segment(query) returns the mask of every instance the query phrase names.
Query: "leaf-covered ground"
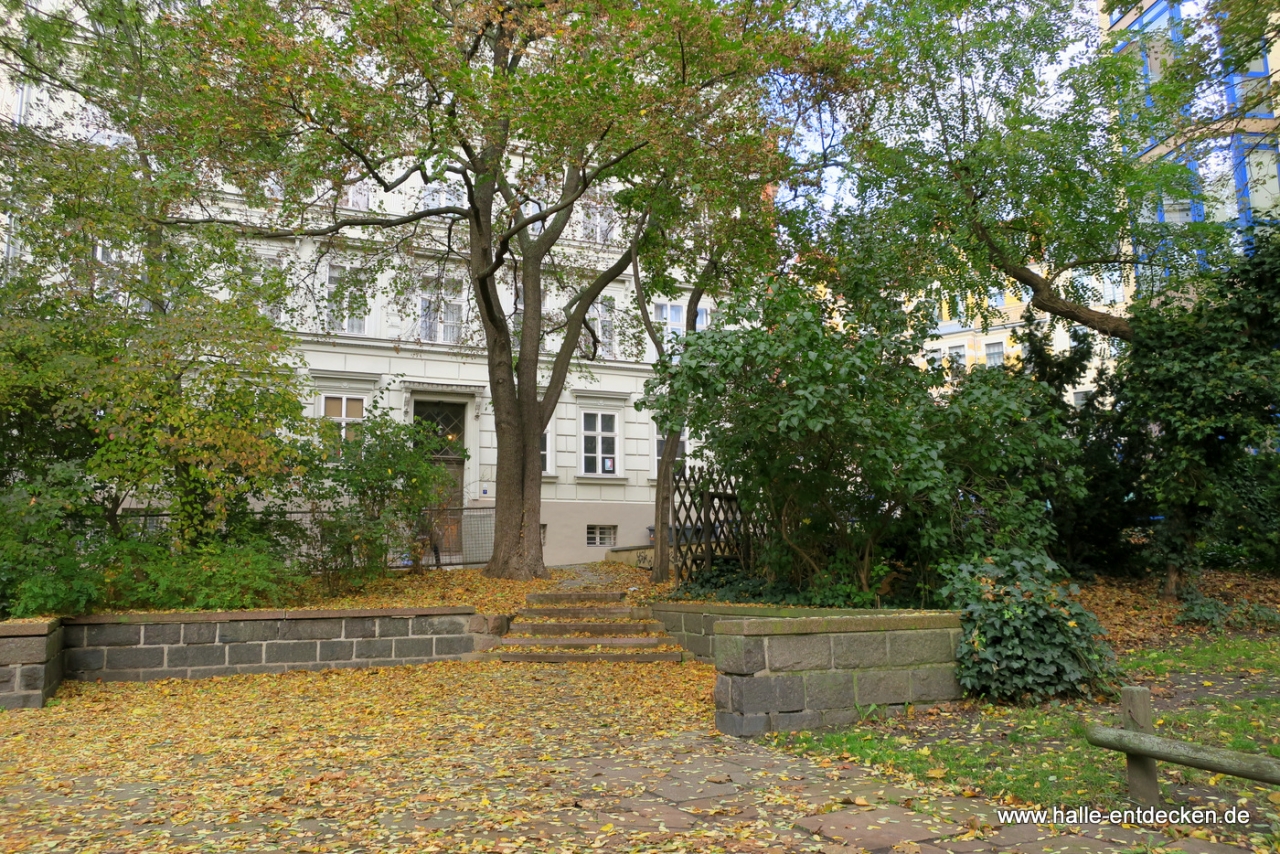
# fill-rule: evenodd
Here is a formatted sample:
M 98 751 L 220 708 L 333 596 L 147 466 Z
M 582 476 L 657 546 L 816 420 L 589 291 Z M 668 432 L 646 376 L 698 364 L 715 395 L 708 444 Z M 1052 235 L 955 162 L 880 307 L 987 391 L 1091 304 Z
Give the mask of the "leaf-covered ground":
M 919 824 L 914 839 L 942 833 L 939 820 L 886 803 L 886 785 L 849 766 L 821 765 L 713 733 L 712 668 L 697 664 L 506 665 L 493 662 L 444 662 L 416 667 L 232 677 L 190 682 L 68 684 L 52 708 L 0 715 L 0 851 L 114 852 L 225 851 L 508 852 L 819 851 L 825 841 L 793 826 L 797 820 L 852 804 L 903 830 Z
M 1128 652 L 1151 647 L 1179 646 L 1211 633 L 1207 626 L 1177 623 L 1182 603 L 1175 601 L 1164 601 L 1159 598 L 1161 578 L 1150 576 L 1136 579 L 1116 579 L 1100 577 L 1091 583 L 1081 585 L 1079 601 L 1098 617 L 1108 632 L 1108 639 L 1117 652 Z M 1197 582 L 1197 587 L 1204 595 L 1233 605 L 1241 600 L 1280 609 L 1280 575 L 1263 575 L 1211 570 L 1203 573 Z

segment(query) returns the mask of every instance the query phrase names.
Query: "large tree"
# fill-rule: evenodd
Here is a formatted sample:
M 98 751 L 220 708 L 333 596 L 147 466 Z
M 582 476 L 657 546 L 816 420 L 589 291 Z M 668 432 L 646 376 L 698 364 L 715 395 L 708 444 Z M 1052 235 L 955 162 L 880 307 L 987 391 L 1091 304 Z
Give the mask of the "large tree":
M 988 291 L 1017 283 L 1038 310 L 1122 339 L 1133 338 L 1132 326 L 1125 314 L 1096 309 L 1103 282 L 1134 284 L 1142 293 L 1194 278 L 1223 263 L 1230 250 L 1228 230 L 1214 219 L 1215 188 L 1206 178 L 1223 159 L 1216 146 L 1224 134 L 1248 126 L 1266 87 L 1255 89 L 1248 100 L 1230 104 L 1221 96 L 1224 57 L 1215 46 L 1226 40 L 1228 72 L 1255 60 L 1275 31 L 1265 14 L 1239 14 L 1246 4 L 1229 2 L 1231 26 L 1224 31 L 1187 18 L 1177 29 L 1153 27 L 1139 34 L 1103 38 L 1093 0 L 1037 0 L 1013 4 L 991 0 L 930 0 L 905 4 L 872 0 L 857 21 L 900 87 L 876 105 L 872 126 L 852 140 L 847 180 L 849 205 L 844 213 L 876 256 L 893 255 L 900 261 L 899 285 L 983 312 Z
M 705 195 L 731 216 L 765 215 L 767 185 L 787 177 L 786 136 L 789 120 L 821 100 L 839 99 L 863 58 L 845 34 L 822 39 L 822 21 L 799 19 L 792 7 L 755 0 L 669 0 L 643 5 L 594 0 L 550 4 L 348 0 L 317 6 L 282 0 L 221 0 L 188 6 L 121 0 L 77 0 L 45 10 L 12 3 L 3 52 L 9 65 L 45 87 L 99 104 L 110 126 L 134 128 L 138 165 L 192 189 L 191 203 L 156 214 L 158 226 L 199 228 L 219 224 L 260 239 L 314 238 L 324 251 L 360 251 L 394 271 L 392 288 L 414 288 L 423 257 L 452 258 L 465 272 L 484 336 L 498 442 L 496 539 L 490 575 L 523 578 L 544 574 L 540 535 L 540 439 L 586 336 L 595 337 L 588 318 L 602 291 L 626 272 L 649 227 L 677 222 Z M 614 238 L 593 252 L 566 238 L 572 225 L 587 216 L 615 218 Z M 337 201 L 357 184 L 380 189 L 386 206 L 355 214 Z M 507 281 L 518 291 L 518 303 L 504 299 Z

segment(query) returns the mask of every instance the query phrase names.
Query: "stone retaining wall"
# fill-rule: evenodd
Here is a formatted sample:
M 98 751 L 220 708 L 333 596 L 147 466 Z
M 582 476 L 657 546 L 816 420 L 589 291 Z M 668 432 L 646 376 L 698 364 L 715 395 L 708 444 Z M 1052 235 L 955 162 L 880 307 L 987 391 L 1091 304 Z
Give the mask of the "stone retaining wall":
M 760 605 L 714 604 L 659 602 L 652 605 L 653 617 L 662 621 L 668 633 L 686 650 L 693 653 L 700 661 L 711 663 L 715 658 L 716 637 L 714 627 L 720 620 L 756 618 L 798 618 L 856 616 L 869 613 L 878 614 L 901 613 L 896 611 L 868 611 L 860 609 L 834 609 L 800 608 Z
M 719 619 L 714 623 L 714 660 L 718 672 L 715 693 L 717 728 L 730 735 L 753 736 L 769 731 L 793 731 L 850 725 L 873 708 L 958 699 L 962 693 L 956 678 L 955 656 L 960 637 L 959 614 L 948 612 L 863 612 L 857 615 L 827 617 Z
M 40 708 L 56 689 L 62 678 L 62 657 L 63 631 L 56 619 L 38 622 L 0 623 L 0 709 Z
M 91 616 L 34 623 L 0 623 L 0 708 L 41 707 L 62 680 L 146 681 L 169 678 L 194 679 L 241 673 L 278 673 L 290 670 L 393 666 L 463 658 L 496 646 L 508 627 L 508 617 L 477 615 L 468 607 L 326 611 L 296 611 L 190 612 Z
M 391 666 L 454 658 L 495 645 L 498 626 L 469 607 L 351 611 L 320 611 L 158 614 L 121 617 L 107 615 L 64 620 L 65 677 L 78 680 L 141 681 L 168 678 L 193 679 L 239 673 L 278 673 L 286 670 Z

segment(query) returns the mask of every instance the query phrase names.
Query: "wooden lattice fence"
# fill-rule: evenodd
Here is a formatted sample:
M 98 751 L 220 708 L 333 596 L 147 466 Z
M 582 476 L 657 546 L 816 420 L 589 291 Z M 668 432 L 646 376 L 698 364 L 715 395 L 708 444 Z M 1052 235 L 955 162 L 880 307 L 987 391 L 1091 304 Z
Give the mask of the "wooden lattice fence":
M 686 466 L 683 471 L 673 473 L 672 494 L 672 570 L 678 583 L 688 580 L 697 572 L 710 569 L 716 560 L 736 561 L 745 572 L 752 569 L 762 532 L 739 502 L 736 483 L 730 478 L 703 467 Z

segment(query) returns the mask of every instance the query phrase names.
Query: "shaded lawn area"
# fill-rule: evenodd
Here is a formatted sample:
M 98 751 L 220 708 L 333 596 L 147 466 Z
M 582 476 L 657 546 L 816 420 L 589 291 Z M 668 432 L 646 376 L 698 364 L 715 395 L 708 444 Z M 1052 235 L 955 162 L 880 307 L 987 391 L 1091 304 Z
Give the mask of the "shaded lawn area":
M 1124 807 L 1126 795 L 1123 754 L 1087 745 L 1083 730 L 1090 722 L 1120 727 L 1117 703 L 1055 701 L 1032 707 L 996 706 L 976 700 L 908 710 L 905 715 L 883 719 L 871 716 L 860 725 L 839 733 L 779 735 L 766 739 L 767 743 L 804 753 L 870 765 L 902 786 L 929 786 L 935 793 L 979 796 L 1012 804 L 1060 806 Z M 1151 687 L 1158 734 L 1204 744 L 1280 756 L 1280 636 L 1220 637 L 1181 647 L 1137 651 L 1121 657 L 1126 683 Z M 1247 832 L 1218 832 L 1223 840 L 1267 851 L 1280 847 L 1280 789 L 1248 781 L 1162 763 L 1160 771 L 1167 801 L 1224 808 L 1246 806 L 1257 819 Z M 1200 829 L 1196 835 L 1216 836 Z

